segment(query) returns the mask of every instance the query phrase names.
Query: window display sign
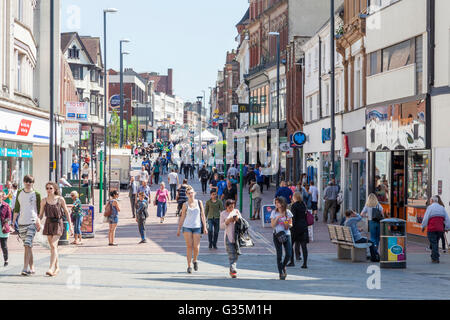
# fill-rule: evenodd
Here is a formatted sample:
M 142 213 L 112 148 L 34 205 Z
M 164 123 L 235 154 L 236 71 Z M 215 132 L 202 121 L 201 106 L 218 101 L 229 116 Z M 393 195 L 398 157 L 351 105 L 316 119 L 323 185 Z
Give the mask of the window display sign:
M 426 103 L 424 99 L 420 101 L 413 101 L 402 104 L 398 104 L 368 108 L 366 112 L 367 144 L 367 148 L 371 151 L 403 150 L 426 149 Z
M 81 227 L 81 230 L 83 238 L 90 238 L 94 237 L 94 206 L 90 205 L 82 205 L 83 219 Z

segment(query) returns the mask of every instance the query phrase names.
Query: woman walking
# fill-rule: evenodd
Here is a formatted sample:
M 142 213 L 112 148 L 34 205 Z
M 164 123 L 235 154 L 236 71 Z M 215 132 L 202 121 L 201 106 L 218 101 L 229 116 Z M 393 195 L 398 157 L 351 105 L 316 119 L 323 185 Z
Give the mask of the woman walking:
M 49 270 L 46 273 L 46 275 L 52 277 L 57 275 L 60 271 L 58 257 L 58 242 L 64 231 L 64 224 L 63 215 L 64 213 L 68 222 L 71 235 L 73 235 L 73 231 L 68 210 L 64 198 L 59 195 L 59 189 L 56 183 L 48 182 L 46 185 L 47 196 L 41 203 L 38 221 L 42 220 L 44 216 L 46 217 L 43 231 L 43 235 L 47 236 L 51 251 L 50 264 Z
M 221 229 L 225 230 L 224 237 L 225 247 L 228 254 L 230 267 L 230 274 L 231 278 L 237 278 L 236 263 L 237 265 L 238 256 L 236 248 L 235 229 L 235 223 L 241 219 L 241 215 L 239 210 L 235 209 L 236 204 L 234 200 L 227 200 L 225 206 L 226 204 L 226 210 L 221 213 L 220 218 L 220 225 Z
M 197 260 L 200 248 L 200 240 L 203 228 L 203 234 L 208 234 L 208 231 L 206 227 L 206 221 L 202 202 L 195 199 L 195 194 L 194 190 L 191 186 L 187 186 L 186 193 L 188 197 L 188 201 L 183 204 L 181 216 L 178 227 L 177 236 L 179 237 L 182 231 L 184 236 L 187 248 L 187 257 L 188 267 L 187 272 L 192 274 L 191 262 L 193 253 L 193 262 L 194 270 L 198 272 L 198 264 Z
M 156 193 L 154 203 L 155 206 L 157 206 L 157 215 L 160 219 L 160 223 L 164 223 L 164 218 L 167 211 L 167 204 L 169 201 L 169 193 L 167 189 L 165 189 L 165 183 L 161 181 L 160 188 Z
M 291 229 L 293 248 L 292 252 L 291 261 L 287 266 L 290 267 L 295 267 L 294 258 L 294 251 L 295 253 L 295 257 L 297 261 L 301 261 L 300 251 L 300 247 L 302 248 L 303 258 L 303 264 L 302 268 L 305 269 L 307 268 L 307 264 L 308 254 L 307 245 L 309 242 L 309 238 L 307 218 L 307 208 L 303 199 L 301 193 L 297 192 L 293 195 L 294 203 L 291 208 L 293 216 L 293 226 Z
M 73 201 L 72 213 L 71 216 L 74 227 L 74 242 L 72 242 L 72 244 L 77 245 L 81 245 L 82 243 L 82 238 L 81 227 L 83 219 L 82 205 L 77 191 L 72 191 L 70 195 Z
M 4 201 L 0 200 L 0 242 L 4 260 L 4 267 L 8 266 L 8 251 L 7 242 L 9 237 L 10 229 L 10 222 L 12 218 L 11 209 L 9 205 Z M 3 191 L 0 191 L 0 199 L 5 195 Z
M 109 242 L 109 246 L 116 246 L 118 245 L 114 243 L 115 233 L 119 219 L 118 214 L 119 216 L 120 208 L 117 200 L 119 196 L 119 193 L 115 190 L 110 193 L 110 200 L 109 200 L 107 205 L 111 206 L 111 215 L 108 217 L 110 226 L 108 236 Z
M 378 250 L 380 239 L 380 222 L 384 216 L 383 211 L 383 207 L 379 204 L 378 199 L 376 195 L 372 193 L 368 197 L 366 204 L 361 213 L 361 217 L 367 217 L 369 222 L 370 239 Z
M 273 229 L 273 239 L 274 243 L 277 253 L 277 262 L 280 280 L 286 280 L 287 274 L 286 267 L 291 258 L 292 252 L 292 246 L 290 229 L 292 226 L 292 220 L 293 216 L 291 211 L 287 210 L 287 202 L 284 197 L 277 197 L 275 201 L 276 210 L 272 211 L 271 217 L 271 225 Z M 285 255 L 284 261 L 282 261 L 283 249 L 284 245 Z

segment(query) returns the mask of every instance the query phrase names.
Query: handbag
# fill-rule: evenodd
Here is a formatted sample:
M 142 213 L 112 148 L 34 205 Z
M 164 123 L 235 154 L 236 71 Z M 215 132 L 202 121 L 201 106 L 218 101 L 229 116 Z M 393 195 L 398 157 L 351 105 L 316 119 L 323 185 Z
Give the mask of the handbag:
M 313 215 L 311 211 L 312 210 L 307 210 L 306 219 L 308 227 L 314 225 L 315 220 Z
M 282 243 L 282 244 L 287 242 L 288 240 L 288 236 L 285 231 L 281 231 L 277 233 L 276 232 L 275 236 L 278 241 L 278 242 Z
M 159 191 L 160 190 L 158 190 L 155 197 L 154 204 L 156 207 L 159 203 L 158 199 Z
M 111 202 L 108 202 L 105 207 L 104 217 L 108 217 L 107 218 L 111 216 L 112 212 Z
M 384 217 L 381 212 L 381 210 L 377 207 L 373 207 L 372 210 L 372 221 L 377 222 L 379 222 L 384 219 Z

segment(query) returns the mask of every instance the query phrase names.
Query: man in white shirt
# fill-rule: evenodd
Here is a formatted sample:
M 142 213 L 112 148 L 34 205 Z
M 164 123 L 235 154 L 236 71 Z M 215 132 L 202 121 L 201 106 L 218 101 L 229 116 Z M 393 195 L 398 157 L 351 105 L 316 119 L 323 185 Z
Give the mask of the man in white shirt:
M 177 187 L 179 184 L 179 180 L 178 175 L 175 170 L 176 169 L 172 169 L 170 174 L 168 176 L 168 180 L 170 187 L 171 200 L 173 201 L 176 199 Z
M 41 197 L 39 193 L 33 189 L 34 179 L 32 176 L 28 175 L 24 177 L 24 188 L 18 192 L 15 205 L 13 219 L 13 226 L 15 225 L 18 213 L 20 213 L 18 220 L 19 231 L 17 230 L 25 248 L 24 259 L 24 267 L 21 274 L 24 276 L 29 276 L 35 273 L 32 249 L 35 234 L 40 231 L 41 226 L 38 219 L 38 215 L 40 207 Z
M 227 175 L 229 179 L 230 178 L 233 176 L 236 178 L 238 177 L 239 172 L 233 165 L 228 171 Z
M 144 181 L 148 182 L 149 180 L 149 175 L 146 169 L 145 170 L 145 166 L 142 166 L 142 169 L 140 173 L 139 174 L 139 178 L 142 185 L 143 180 Z

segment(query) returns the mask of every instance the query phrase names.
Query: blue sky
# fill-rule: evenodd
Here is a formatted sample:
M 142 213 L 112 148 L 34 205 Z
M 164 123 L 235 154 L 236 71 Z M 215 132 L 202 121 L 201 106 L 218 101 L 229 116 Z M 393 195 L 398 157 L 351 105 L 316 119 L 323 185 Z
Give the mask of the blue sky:
M 119 69 L 119 39 L 129 38 L 133 42 L 124 44 L 124 48 L 132 54 L 124 58 L 124 67 L 130 67 L 139 72 L 153 71 L 166 75 L 168 68 L 174 68 L 174 93 L 180 96 L 187 101 L 195 101 L 197 96 L 203 95 L 202 90 L 206 90 L 207 102 L 209 98 L 209 87 L 214 85 L 218 70 L 223 68 L 227 50 L 231 51 L 237 47 L 235 40 L 237 33 L 235 26 L 240 20 L 248 7 L 248 0 L 143 0 L 61 0 L 61 32 L 76 31 L 81 35 L 100 36 L 103 40 L 103 8 L 117 8 L 120 12 L 108 15 L 108 29 L 107 33 L 108 47 L 108 68 Z

